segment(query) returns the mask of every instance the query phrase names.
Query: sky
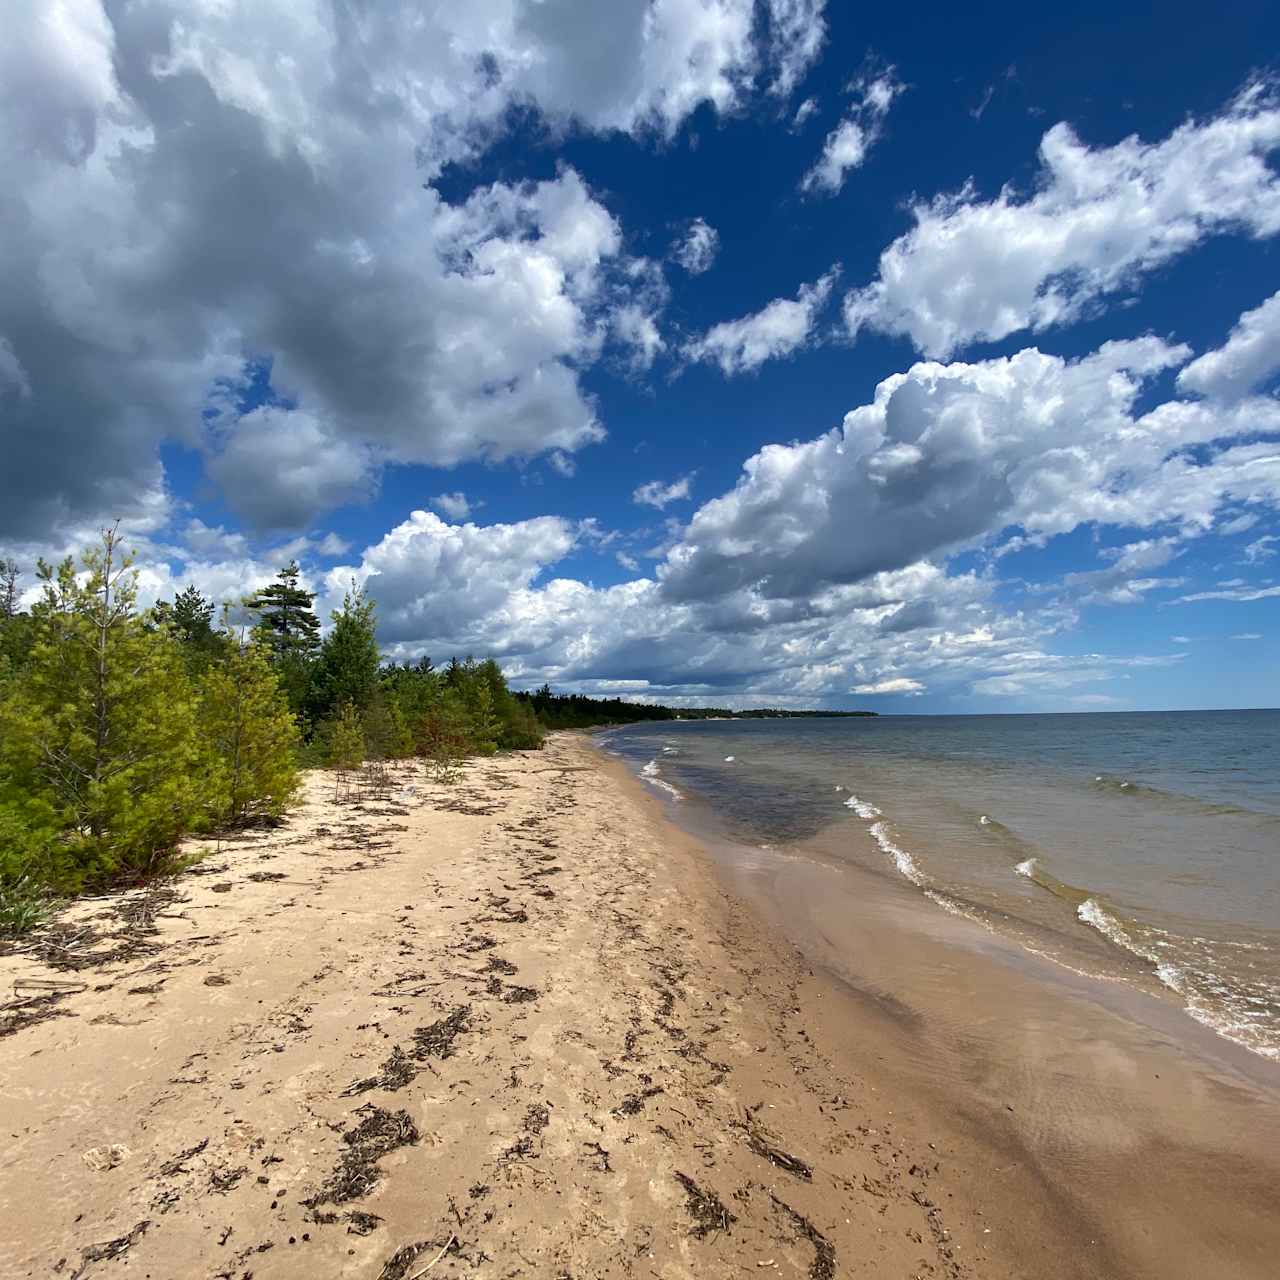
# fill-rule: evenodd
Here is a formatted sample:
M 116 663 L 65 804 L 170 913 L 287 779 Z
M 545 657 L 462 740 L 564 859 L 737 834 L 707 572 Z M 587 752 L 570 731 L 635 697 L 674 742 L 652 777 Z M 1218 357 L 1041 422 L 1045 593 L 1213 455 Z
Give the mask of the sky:
M 15 0 L 0 57 L 0 550 L 26 567 L 73 552 L 117 520 L 136 552 L 143 600 L 165 599 L 192 582 L 213 600 L 235 602 L 296 558 L 326 618 L 354 582 L 374 598 L 387 657 L 496 656 L 514 683 L 679 704 L 859 708 L 903 714 L 1280 706 L 1280 9 L 1272 3 L 862 6 L 810 0 L 413 0 Z

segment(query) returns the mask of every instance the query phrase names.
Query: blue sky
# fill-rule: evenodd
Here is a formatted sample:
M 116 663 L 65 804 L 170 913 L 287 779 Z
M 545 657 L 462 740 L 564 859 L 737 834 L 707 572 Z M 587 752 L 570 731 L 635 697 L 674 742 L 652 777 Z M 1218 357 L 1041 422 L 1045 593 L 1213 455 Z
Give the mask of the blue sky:
M 0 483 L 0 549 L 26 563 L 70 550 L 117 517 L 136 544 L 144 592 L 157 599 L 190 582 L 231 601 L 296 556 L 327 610 L 354 578 L 377 600 L 388 654 L 495 653 L 515 681 L 670 701 L 968 712 L 1275 705 L 1280 702 L 1280 69 L 1280 16 L 1269 4 L 1074 6 L 1067 18 L 1020 5 L 859 9 L 812 0 L 622 0 L 617 4 L 481 0 L 467 6 L 369 3 L 359 24 L 328 3 L 109 6 L 70 0 L 61 25 L 25 4 L 0 65 L 0 149 L 12 178 L 0 196 L 0 424 L 11 465 Z

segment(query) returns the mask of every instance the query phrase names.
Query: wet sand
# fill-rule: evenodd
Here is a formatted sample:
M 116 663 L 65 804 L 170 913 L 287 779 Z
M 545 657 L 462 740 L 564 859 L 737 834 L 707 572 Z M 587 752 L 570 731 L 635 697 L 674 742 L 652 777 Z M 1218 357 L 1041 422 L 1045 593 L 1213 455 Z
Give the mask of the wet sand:
M 1192 1020 L 1176 1001 L 1080 974 L 933 905 L 889 869 L 883 876 L 832 858 L 828 848 L 758 851 L 708 841 L 727 881 L 842 991 L 848 1016 L 823 1020 L 823 1049 L 895 1101 L 901 1137 L 944 1134 L 985 1189 L 993 1232 L 997 1221 L 1020 1274 L 1059 1277 L 1273 1277 L 1280 1273 L 1280 1068 Z
M 1263 1075 L 1206 1052 L 1115 999 L 1047 977 L 949 917 L 934 925 L 888 881 L 803 859 L 764 863 L 727 847 L 708 851 L 665 820 L 660 801 L 581 738 L 557 734 L 543 752 L 472 763 L 455 787 L 433 785 L 416 764 L 398 769 L 387 793 L 336 797 L 331 779 L 314 775 L 303 807 L 280 829 L 243 833 L 164 886 L 77 904 L 32 948 L 0 958 L 1 1255 L 5 1276 L 266 1277 L 613 1276 L 1273 1276 L 1279 1251 L 1274 1094 Z

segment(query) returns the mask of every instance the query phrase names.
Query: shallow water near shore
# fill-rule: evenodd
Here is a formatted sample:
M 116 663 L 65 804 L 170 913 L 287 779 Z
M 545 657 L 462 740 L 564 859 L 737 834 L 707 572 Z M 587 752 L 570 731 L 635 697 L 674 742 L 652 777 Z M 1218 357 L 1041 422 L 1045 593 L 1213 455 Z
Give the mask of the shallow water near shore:
M 685 824 L 713 828 L 766 858 L 797 855 L 894 875 L 935 910 L 965 917 L 1074 973 L 1121 981 L 1174 1001 L 1193 1019 L 1253 1053 L 1280 1062 L 1280 723 L 1278 711 L 1250 711 L 657 723 L 610 731 L 601 738 L 666 799 Z

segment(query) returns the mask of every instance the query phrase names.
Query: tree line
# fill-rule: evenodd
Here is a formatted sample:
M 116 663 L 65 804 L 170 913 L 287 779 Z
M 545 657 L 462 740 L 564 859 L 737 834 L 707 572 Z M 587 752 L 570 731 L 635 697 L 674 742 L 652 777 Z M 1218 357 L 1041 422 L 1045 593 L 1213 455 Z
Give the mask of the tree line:
M 20 930 L 40 920 L 52 895 L 150 877 L 173 866 L 182 836 L 277 820 L 296 797 L 302 768 L 316 764 L 351 770 L 366 761 L 423 756 L 445 777 L 463 756 L 542 745 L 542 731 L 532 705 L 513 696 L 495 661 L 454 660 L 439 670 L 429 661 L 384 665 L 377 647 L 375 605 L 354 583 L 323 637 L 312 594 L 302 587 L 296 562 L 281 570 L 274 582 L 240 603 L 251 624 L 235 625 L 193 586 L 147 610 L 137 604 L 137 574 L 114 528 L 76 562 L 36 565 L 40 598 L 29 611 L 20 610 L 20 569 L 12 560 L 0 561 L 0 930 Z
M 668 705 L 625 701 L 621 698 L 594 698 L 577 693 L 555 694 L 547 683 L 534 692 L 517 692 L 514 696 L 532 706 L 539 722 L 549 730 L 587 728 L 592 726 L 662 721 L 707 719 L 790 719 L 872 717 L 877 713 L 870 711 L 798 710 L 771 708 L 761 708 L 741 710 L 710 707 L 673 707 Z

